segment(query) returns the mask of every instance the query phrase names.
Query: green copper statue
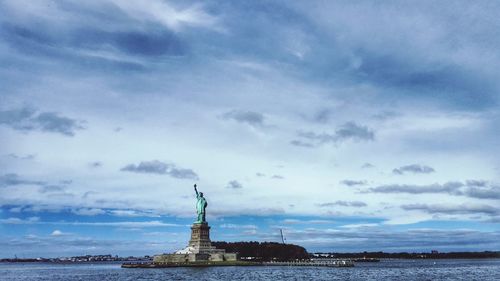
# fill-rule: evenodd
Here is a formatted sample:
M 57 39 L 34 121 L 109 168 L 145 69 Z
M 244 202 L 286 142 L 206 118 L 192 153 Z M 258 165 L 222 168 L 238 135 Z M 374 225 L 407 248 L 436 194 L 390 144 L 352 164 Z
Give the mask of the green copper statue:
M 196 193 L 197 201 L 196 207 L 197 211 L 197 221 L 194 223 L 205 223 L 206 221 L 206 208 L 208 205 L 206 200 L 203 196 L 203 193 L 197 191 L 197 186 L 195 183 L 194 188 Z

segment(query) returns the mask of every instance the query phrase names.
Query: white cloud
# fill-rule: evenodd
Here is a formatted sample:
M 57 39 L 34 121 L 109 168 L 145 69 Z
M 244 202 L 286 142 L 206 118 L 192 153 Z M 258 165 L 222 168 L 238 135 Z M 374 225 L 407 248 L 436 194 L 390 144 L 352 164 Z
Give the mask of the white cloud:
M 40 217 L 39 217 L 33 216 L 35 217 L 29 217 L 28 220 L 30 222 L 36 222 L 40 221 Z
M 5 224 L 36 224 L 40 222 L 40 218 L 38 217 L 29 217 L 25 219 L 22 219 L 14 217 L 9 217 L 11 218 L 4 219 L 0 219 L 0 223 Z
M 24 224 L 28 223 L 28 221 L 17 218 L 16 218 L 10 217 L 12 218 L 2 219 L 0 221 L 2 224 Z
M 340 228 L 347 228 L 351 229 L 354 228 L 358 228 L 375 227 L 380 225 L 376 223 L 362 223 L 360 224 L 349 224 L 340 226 Z
M 51 236 L 62 236 L 66 234 L 59 230 L 54 230 L 51 234 Z
M 134 222 L 136 221 L 114 222 L 67 222 L 69 223 L 63 222 L 59 222 L 54 224 L 63 224 L 83 226 L 94 226 L 117 227 L 131 228 L 154 227 L 171 227 L 184 226 L 179 224 L 165 223 L 157 220 L 155 221 L 140 221 Z
M 256 225 L 246 224 L 222 224 L 218 227 L 229 229 L 257 229 L 258 227 Z
M 159 217 L 159 215 L 151 212 L 140 211 L 136 210 L 112 210 L 108 212 L 111 214 L 111 215 L 123 217 Z
M 199 27 L 211 29 L 218 29 L 217 21 L 216 17 L 206 12 L 201 4 L 195 4 L 188 7 L 180 8 L 175 7 L 167 2 L 159 0 L 153 0 L 145 2 L 138 0 L 127 1 L 125 0 L 109 0 L 129 15 L 137 20 L 146 22 L 149 21 L 153 21 L 158 22 L 172 30 L 179 31 L 185 27 Z

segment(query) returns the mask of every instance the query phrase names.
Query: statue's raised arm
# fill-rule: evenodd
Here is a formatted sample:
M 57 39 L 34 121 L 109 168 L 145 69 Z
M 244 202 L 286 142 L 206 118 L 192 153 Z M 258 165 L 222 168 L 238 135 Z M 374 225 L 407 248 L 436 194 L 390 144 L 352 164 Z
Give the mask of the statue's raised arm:
M 194 188 L 197 198 L 199 195 L 197 189 L 197 185 L 195 184 L 194 183 Z

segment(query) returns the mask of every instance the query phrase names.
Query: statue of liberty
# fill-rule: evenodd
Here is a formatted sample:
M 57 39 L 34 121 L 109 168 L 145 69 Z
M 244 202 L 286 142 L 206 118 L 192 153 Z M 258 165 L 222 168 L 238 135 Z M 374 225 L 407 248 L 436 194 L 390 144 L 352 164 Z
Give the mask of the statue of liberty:
M 197 215 L 197 221 L 194 223 L 206 223 L 206 208 L 208 205 L 206 200 L 203 196 L 203 193 L 197 191 L 197 186 L 195 183 L 194 187 L 196 194 L 197 201 L 196 205 Z

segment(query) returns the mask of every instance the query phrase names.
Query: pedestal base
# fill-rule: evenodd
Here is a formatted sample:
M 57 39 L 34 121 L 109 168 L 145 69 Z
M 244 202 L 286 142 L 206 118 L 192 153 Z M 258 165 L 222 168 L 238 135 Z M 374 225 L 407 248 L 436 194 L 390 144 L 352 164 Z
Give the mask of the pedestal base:
M 186 263 L 194 262 L 211 261 L 223 262 L 224 261 L 237 261 L 237 253 L 226 253 L 224 249 L 218 249 L 211 245 L 210 234 L 210 228 L 206 222 L 204 223 L 194 223 L 191 228 L 191 238 L 188 245 L 185 249 L 177 251 L 173 254 L 166 254 L 154 256 L 153 262 L 157 264 Z
M 193 253 L 211 253 L 216 248 L 211 245 L 210 234 L 210 228 L 206 222 L 204 223 L 194 223 L 191 228 L 192 232 L 191 233 L 191 238 L 189 242 L 188 247 L 194 249 Z

